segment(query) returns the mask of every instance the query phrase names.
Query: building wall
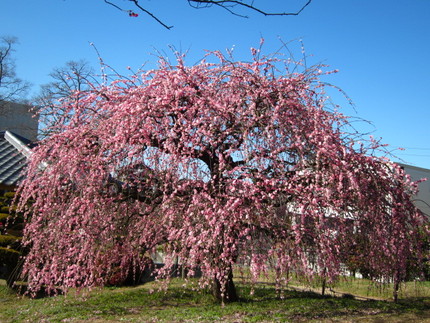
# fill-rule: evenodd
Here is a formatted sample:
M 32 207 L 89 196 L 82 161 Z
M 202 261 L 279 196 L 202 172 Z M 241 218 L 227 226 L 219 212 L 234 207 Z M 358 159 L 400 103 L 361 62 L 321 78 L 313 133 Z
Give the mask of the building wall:
M 32 106 L 22 104 L 7 102 L 2 104 L 0 114 L 0 131 L 4 131 L 8 130 L 23 137 L 32 141 L 37 141 L 38 123 L 38 119 L 32 111 L 31 112 Z
M 417 195 L 414 199 L 416 206 L 422 210 L 426 214 L 430 217 L 430 169 L 427 169 L 413 166 L 404 164 L 398 164 L 403 167 L 406 173 L 410 175 L 412 180 L 416 181 L 427 177 L 427 181 L 421 182 L 419 185 L 419 191 Z

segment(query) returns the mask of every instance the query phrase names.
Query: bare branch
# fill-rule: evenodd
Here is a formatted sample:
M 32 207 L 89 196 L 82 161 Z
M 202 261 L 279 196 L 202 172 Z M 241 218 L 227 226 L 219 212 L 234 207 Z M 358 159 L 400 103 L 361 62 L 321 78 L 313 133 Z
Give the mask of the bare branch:
M 0 110 L 3 110 L 3 103 L 7 101 L 19 101 L 27 92 L 30 86 L 29 83 L 22 80 L 16 76 L 16 68 L 15 61 L 12 55 L 14 51 L 14 46 L 17 42 L 17 39 L 13 37 L 4 37 L 0 37 Z
M 63 98 L 72 96 L 79 91 L 83 94 L 74 96 L 78 102 L 80 98 L 89 88 L 91 83 L 97 83 L 93 70 L 85 60 L 78 61 L 69 61 L 62 67 L 55 68 L 49 75 L 52 80 L 50 83 L 42 85 L 39 94 L 32 100 L 37 104 L 37 108 L 40 120 L 43 125 L 40 130 L 42 138 L 48 135 L 52 132 L 48 129 L 52 129 L 58 124 L 68 119 L 70 115 L 62 110 L 57 108 Z
M 238 0 L 187 0 L 189 5 L 193 8 L 198 9 L 209 8 L 213 6 L 217 6 L 224 9 L 233 15 L 244 18 L 248 18 L 248 16 L 241 14 L 234 9 L 239 8 L 243 8 L 251 11 L 256 12 L 265 16 L 296 16 L 300 14 L 313 0 L 307 0 L 305 4 L 297 11 L 293 12 L 269 12 L 262 9 L 254 5 L 254 1 Z M 140 5 L 138 0 L 128 0 L 131 2 L 141 11 L 148 15 L 155 20 L 164 27 L 169 30 L 173 27 L 166 24 L 150 11 L 146 9 Z M 124 9 L 111 1 L 105 0 L 103 1 L 119 10 L 128 13 L 131 17 L 136 17 L 139 15 L 132 10 L 128 10 Z
M 155 20 L 165 28 L 170 30 L 174 26 L 169 26 L 161 21 L 161 20 L 152 13 L 144 8 L 139 4 L 137 0 L 128 0 L 135 4 L 135 6 Z M 124 12 L 126 12 L 131 16 L 135 16 L 133 11 L 131 10 L 125 10 L 113 3 L 109 1 L 105 0 L 104 1 L 104 2 Z
M 243 17 L 248 17 L 236 13 L 231 9 L 229 9 L 237 6 L 246 8 L 259 13 L 265 16 L 292 16 L 290 15 L 296 16 L 300 14 L 313 0 L 308 0 L 298 11 L 294 12 L 268 12 L 258 8 L 254 6 L 253 1 L 250 5 L 242 0 L 187 0 L 190 6 L 197 9 L 204 8 L 208 8 L 214 5 L 219 6 L 223 8 L 236 15 Z
M 139 5 L 137 0 L 129 0 L 132 2 L 141 10 L 150 16 L 167 29 L 169 29 L 173 28 L 173 26 L 169 26 L 163 23 L 163 22 L 150 12 Z

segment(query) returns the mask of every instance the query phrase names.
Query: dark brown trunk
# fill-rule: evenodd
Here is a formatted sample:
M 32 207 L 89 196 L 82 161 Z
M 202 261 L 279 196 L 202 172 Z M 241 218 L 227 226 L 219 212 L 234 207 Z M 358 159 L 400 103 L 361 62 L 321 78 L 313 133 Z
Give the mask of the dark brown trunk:
M 322 278 L 322 289 L 321 293 L 323 297 L 325 295 L 326 285 L 326 279 L 327 281 L 326 274 L 326 268 L 324 268 Z
M 401 280 L 400 275 L 397 271 L 396 274 L 394 276 L 393 296 L 394 303 L 398 301 L 398 295 L 400 287 Z
M 326 278 L 324 278 L 322 282 L 322 289 L 321 293 L 323 297 L 325 295 L 326 285 Z
M 397 302 L 398 300 L 398 293 L 400 285 L 398 280 L 396 279 L 394 283 L 393 296 L 394 302 Z
M 233 280 L 233 275 L 232 270 L 230 270 L 228 275 L 228 279 L 225 283 L 225 285 L 223 289 L 222 286 L 219 280 L 215 278 L 213 284 L 213 294 L 216 299 L 222 303 L 235 302 L 239 300 Z M 221 292 L 224 290 L 224 293 Z

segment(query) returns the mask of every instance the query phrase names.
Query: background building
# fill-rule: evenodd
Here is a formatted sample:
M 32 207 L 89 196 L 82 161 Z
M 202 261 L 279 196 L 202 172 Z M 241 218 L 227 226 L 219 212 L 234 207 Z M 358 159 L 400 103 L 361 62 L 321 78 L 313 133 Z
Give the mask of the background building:
M 10 191 L 15 189 L 18 184 L 22 179 L 22 172 L 26 165 L 27 159 L 30 155 L 31 144 L 37 140 L 38 128 L 38 119 L 33 111 L 31 106 L 23 104 L 2 101 L 0 104 L 0 191 Z
M 5 131 L 7 130 L 14 134 L 18 135 L 27 139 L 31 141 L 36 141 L 38 132 L 38 118 L 34 112 L 33 107 L 29 105 L 9 102 L 4 102 L 0 102 L 0 131 Z
M 419 184 L 419 191 L 417 195 L 414 199 L 416 206 L 430 218 L 430 169 L 423 168 L 399 163 L 400 166 L 404 169 L 406 173 L 410 175 L 412 180 L 415 181 L 426 178 L 427 180 Z

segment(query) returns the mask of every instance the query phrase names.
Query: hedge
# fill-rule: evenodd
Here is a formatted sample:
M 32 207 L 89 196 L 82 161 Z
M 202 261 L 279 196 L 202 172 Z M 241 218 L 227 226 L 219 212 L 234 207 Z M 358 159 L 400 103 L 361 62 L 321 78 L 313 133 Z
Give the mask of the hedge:
M 15 196 L 15 192 L 6 192 L 6 194 L 5 192 L 3 196 L 6 198 L 11 199 L 13 199 Z
M 21 253 L 15 250 L 7 248 L 1 247 L 0 248 L 0 278 L 7 279 L 16 267 L 17 267 L 18 263 Z
M 0 235 L 0 247 L 8 248 L 13 249 L 18 249 L 20 248 L 20 244 L 22 239 L 19 237 L 8 235 Z
M 7 220 L 7 218 L 11 215 L 4 213 L 0 213 L 0 224 L 1 222 L 4 226 L 6 224 Z

